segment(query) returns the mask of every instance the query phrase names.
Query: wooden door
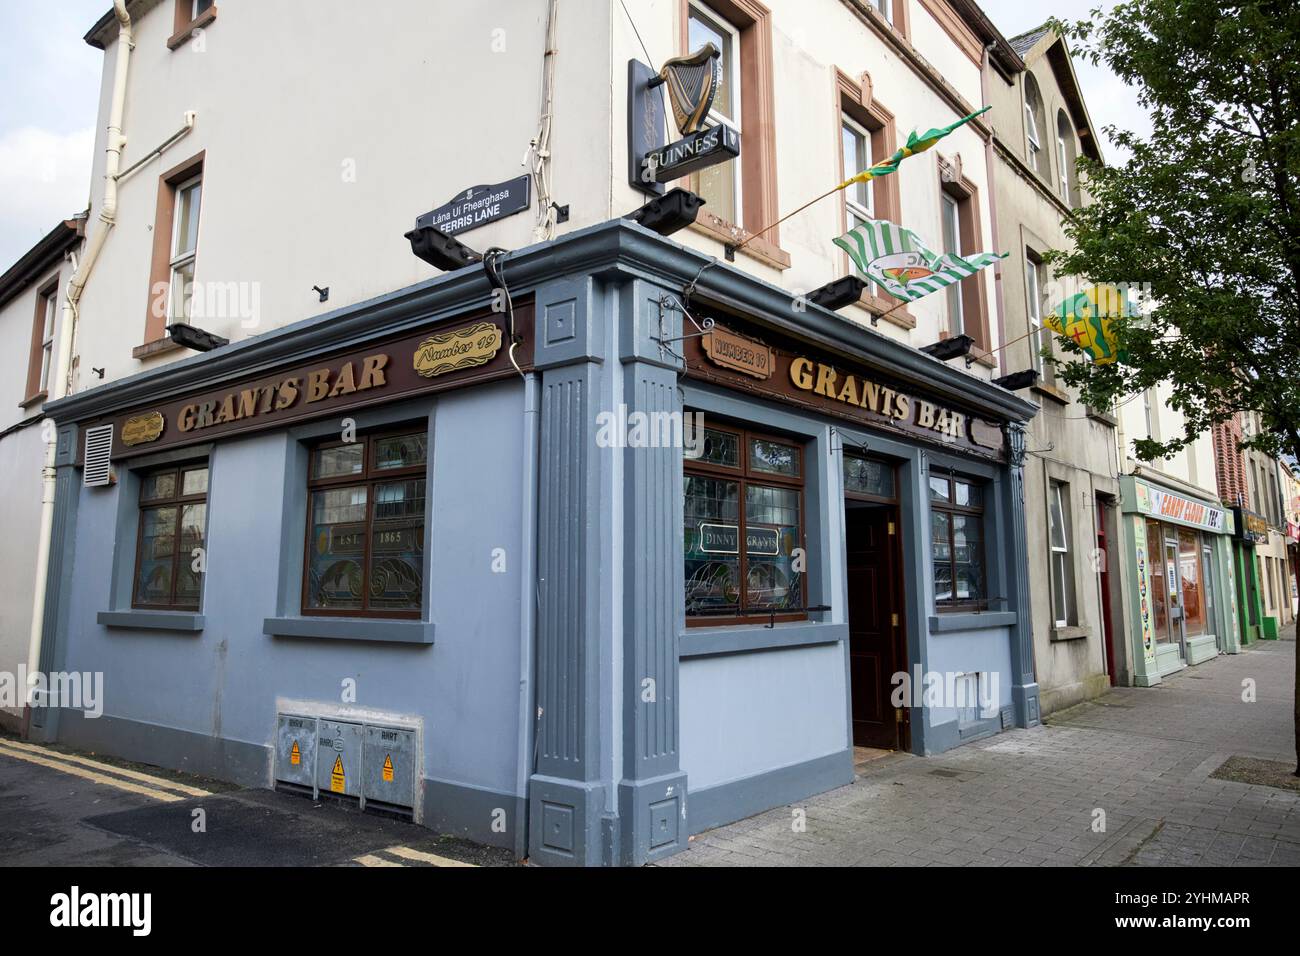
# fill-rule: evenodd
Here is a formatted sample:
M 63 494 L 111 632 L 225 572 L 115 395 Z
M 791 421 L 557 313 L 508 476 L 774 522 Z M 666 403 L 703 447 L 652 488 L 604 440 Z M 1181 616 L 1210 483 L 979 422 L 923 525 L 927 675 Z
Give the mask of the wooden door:
M 898 718 L 890 700 L 892 690 L 891 677 L 898 669 L 897 637 L 901 632 L 897 624 L 894 547 L 890 529 L 894 521 L 895 507 L 884 505 L 863 505 L 849 500 L 846 504 L 846 542 L 853 744 L 857 746 L 897 749 L 900 743 Z

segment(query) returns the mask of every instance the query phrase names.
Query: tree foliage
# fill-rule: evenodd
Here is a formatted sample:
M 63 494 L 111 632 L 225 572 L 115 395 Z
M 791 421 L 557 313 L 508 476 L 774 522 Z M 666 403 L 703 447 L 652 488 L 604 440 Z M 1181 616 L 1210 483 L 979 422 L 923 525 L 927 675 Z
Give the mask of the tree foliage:
M 1107 66 L 1134 89 L 1155 123 L 1149 140 L 1108 126 L 1109 135 L 1132 155 L 1127 164 L 1106 166 L 1082 159 L 1079 169 L 1091 199 L 1066 228 L 1074 246 L 1049 257 L 1058 274 L 1086 281 L 1138 285 L 1148 291 L 1142 316 L 1113 321 L 1125 361 L 1100 366 L 1086 361 L 1058 361 L 1057 372 L 1090 406 L 1105 407 L 1163 381 L 1172 389 L 1168 403 L 1185 415 L 1185 435 L 1135 442 L 1138 457 L 1148 460 L 1167 456 L 1240 410 L 1260 413 L 1264 431 L 1246 442 L 1273 455 L 1285 450 L 1300 458 L 1300 67 L 1300 3 L 1271 0 L 1226 4 L 1209 0 L 1129 0 L 1080 22 L 1051 24 L 1070 40 L 1076 55 Z M 1080 352 L 1074 342 L 1061 341 L 1064 352 Z

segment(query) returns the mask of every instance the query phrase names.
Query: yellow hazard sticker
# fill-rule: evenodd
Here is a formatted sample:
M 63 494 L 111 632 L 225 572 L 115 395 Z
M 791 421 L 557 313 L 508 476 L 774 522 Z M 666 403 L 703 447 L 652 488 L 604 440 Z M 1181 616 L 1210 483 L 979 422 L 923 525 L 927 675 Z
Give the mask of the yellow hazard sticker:
M 391 755 L 386 755 L 382 770 L 382 779 L 386 782 L 392 782 L 394 777 L 394 770 Z
M 295 740 L 293 743 L 290 756 L 291 765 L 298 766 L 301 761 L 301 755 L 298 742 Z
M 336 760 L 331 772 L 331 777 L 330 788 L 332 792 L 345 792 L 345 773 L 341 757 L 336 755 Z

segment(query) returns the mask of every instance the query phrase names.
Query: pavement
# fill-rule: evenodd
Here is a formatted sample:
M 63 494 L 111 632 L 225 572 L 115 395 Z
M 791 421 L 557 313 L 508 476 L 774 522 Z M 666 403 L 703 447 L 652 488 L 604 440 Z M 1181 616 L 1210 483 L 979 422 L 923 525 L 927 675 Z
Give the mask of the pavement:
M 1010 731 L 925 759 L 899 753 L 861 764 L 854 784 L 693 837 L 689 850 L 657 864 L 661 866 L 1181 866 L 1300 866 L 1300 792 L 1211 777 L 1233 755 L 1285 762 L 1294 771 L 1296 757 L 1293 716 L 1296 642 L 1294 625 L 1279 640 L 1253 644 L 1237 655 L 1221 656 L 1173 675 L 1153 688 L 1115 688 L 1099 698 L 1047 717 L 1045 726 Z
M 854 784 L 696 836 L 688 849 L 658 866 L 1032 865 L 1165 866 L 1300 865 L 1300 791 L 1211 776 L 1231 757 L 1295 763 L 1293 700 L 1296 644 L 1294 626 L 1277 642 L 1262 642 L 1183 671 L 1152 688 L 1122 688 L 1050 717 L 1041 728 L 1011 731 L 926 759 L 904 754 L 865 754 Z M 243 790 L 213 780 L 0 736 L 0 866 L 505 866 L 517 864 L 510 853 L 435 834 L 404 820 L 366 813 L 336 802 L 264 790 Z

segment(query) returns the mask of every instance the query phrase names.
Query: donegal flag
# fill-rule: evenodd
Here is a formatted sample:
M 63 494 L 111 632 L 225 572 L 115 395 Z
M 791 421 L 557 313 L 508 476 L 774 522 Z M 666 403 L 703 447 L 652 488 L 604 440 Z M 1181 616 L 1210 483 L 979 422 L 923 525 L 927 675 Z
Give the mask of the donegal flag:
M 1136 316 L 1136 309 L 1121 289 L 1109 284 L 1097 284 L 1069 297 L 1044 317 L 1044 324 L 1059 335 L 1074 341 L 1098 364 L 1110 364 L 1125 357 L 1120 351 L 1111 325 L 1114 318 Z
M 992 108 L 985 107 L 941 129 L 931 129 L 922 134 L 911 132 L 904 146 L 900 147 L 889 159 L 876 164 L 845 181 L 837 188 L 842 189 L 856 183 L 865 183 L 873 179 L 895 172 L 902 161 L 911 156 L 929 149 L 955 129 Z
M 938 254 L 929 249 L 916 233 L 888 221 L 867 220 L 833 242 L 846 251 L 860 270 L 896 298 L 913 301 L 956 283 L 1003 258 L 1009 254 L 979 253 L 964 258 L 955 254 Z

